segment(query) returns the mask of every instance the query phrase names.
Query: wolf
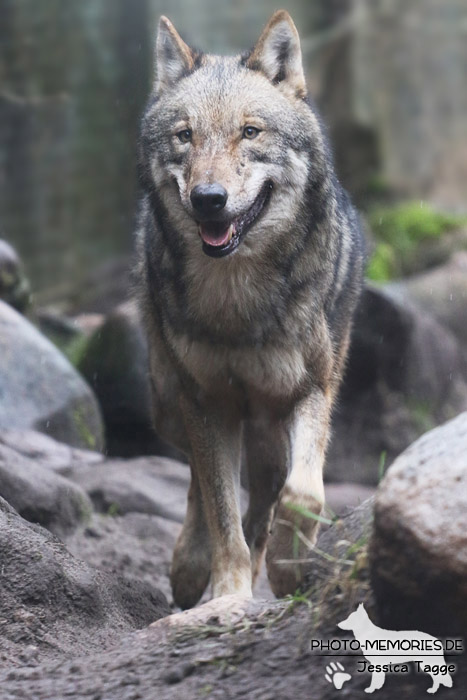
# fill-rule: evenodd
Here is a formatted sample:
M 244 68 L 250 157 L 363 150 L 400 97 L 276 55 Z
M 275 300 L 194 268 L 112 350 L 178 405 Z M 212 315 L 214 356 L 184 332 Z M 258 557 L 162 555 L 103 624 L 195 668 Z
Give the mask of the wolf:
M 345 362 L 352 318 L 361 285 L 363 252 L 359 220 L 336 176 L 324 132 L 307 93 L 298 33 L 287 11 L 275 12 L 252 50 L 239 56 L 221 57 L 202 53 L 188 46 L 167 18 L 160 19 L 156 44 L 156 77 L 142 122 L 139 151 L 142 195 L 137 242 L 137 274 L 143 318 L 148 337 L 154 422 L 160 436 L 186 453 L 191 471 L 186 518 L 174 551 L 170 579 L 175 602 L 184 609 L 196 605 L 211 579 L 213 597 L 232 594 L 250 595 L 268 542 L 266 561 L 271 588 L 278 597 L 295 591 L 299 582 L 298 563 L 314 540 L 324 499 L 322 470 L 329 431 L 330 415 Z M 242 522 L 239 500 L 241 454 L 246 456 L 250 504 Z
M 375 625 L 370 619 L 363 605 L 361 603 L 355 612 L 351 613 L 348 617 L 337 625 L 342 629 L 352 631 L 361 648 L 363 654 L 373 667 L 371 682 L 364 692 L 371 693 L 383 687 L 385 680 L 385 673 L 390 670 L 392 664 L 402 664 L 410 662 L 415 662 L 419 668 L 429 674 L 433 681 L 433 685 L 426 691 L 433 695 L 441 685 L 451 688 L 453 684 L 452 678 L 442 652 L 442 644 L 438 639 L 429 634 L 417 631 L 396 631 L 383 629 Z M 392 643 L 393 654 L 380 652 L 376 646 L 379 640 L 383 645 L 383 651 Z

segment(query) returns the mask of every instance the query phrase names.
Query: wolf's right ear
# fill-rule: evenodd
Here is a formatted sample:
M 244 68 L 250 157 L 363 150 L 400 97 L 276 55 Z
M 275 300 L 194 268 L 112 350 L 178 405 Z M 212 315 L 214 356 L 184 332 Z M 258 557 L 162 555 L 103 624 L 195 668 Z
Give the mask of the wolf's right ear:
M 194 64 L 194 56 L 192 50 L 182 39 L 171 22 L 165 16 L 161 16 L 159 23 L 156 45 L 156 81 L 155 85 L 157 93 L 174 84 L 185 74 L 193 70 Z

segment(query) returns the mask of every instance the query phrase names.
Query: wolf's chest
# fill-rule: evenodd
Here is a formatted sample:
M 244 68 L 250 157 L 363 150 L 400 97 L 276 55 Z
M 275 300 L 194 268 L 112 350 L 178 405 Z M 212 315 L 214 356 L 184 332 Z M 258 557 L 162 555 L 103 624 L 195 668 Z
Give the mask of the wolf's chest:
M 191 377 L 208 393 L 221 391 L 239 383 L 246 389 L 250 389 L 273 396 L 286 396 L 293 393 L 294 389 L 305 379 L 307 373 L 304 356 L 301 350 L 293 344 L 277 346 L 271 344 L 260 347 L 241 347 L 213 346 L 210 342 L 192 340 L 187 336 L 180 336 L 170 339 L 173 349 L 179 361 Z

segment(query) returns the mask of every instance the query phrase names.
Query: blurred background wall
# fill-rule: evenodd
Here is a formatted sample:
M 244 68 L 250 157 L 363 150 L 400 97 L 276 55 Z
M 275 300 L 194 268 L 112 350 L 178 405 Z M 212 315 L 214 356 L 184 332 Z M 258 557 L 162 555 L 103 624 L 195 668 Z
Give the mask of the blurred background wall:
M 240 51 L 252 45 L 272 12 L 282 6 L 290 11 L 300 32 L 310 88 L 331 131 L 339 174 L 363 210 L 381 186 L 404 197 L 427 199 L 448 210 L 466 210 L 467 183 L 467 3 L 463 0 L 290 0 L 282 5 L 265 0 L 78 0 L 0 0 L 0 236 L 16 246 L 24 260 L 37 298 L 42 303 L 59 300 L 78 307 L 105 273 L 118 279 L 118 268 L 112 267 L 112 260 L 130 256 L 136 196 L 135 147 L 139 117 L 151 84 L 152 48 L 158 16 L 165 12 L 189 42 L 208 51 L 224 53 Z

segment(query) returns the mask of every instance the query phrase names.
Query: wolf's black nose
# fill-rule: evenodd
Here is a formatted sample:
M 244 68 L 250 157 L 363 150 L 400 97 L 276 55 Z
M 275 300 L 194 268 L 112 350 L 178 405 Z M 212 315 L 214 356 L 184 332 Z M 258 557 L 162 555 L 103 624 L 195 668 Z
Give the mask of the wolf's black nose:
M 218 184 L 202 184 L 194 187 L 190 195 L 191 202 L 194 209 L 201 215 L 208 216 L 217 212 L 224 208 L 228 198 L 228 194 L 224 187 Z

